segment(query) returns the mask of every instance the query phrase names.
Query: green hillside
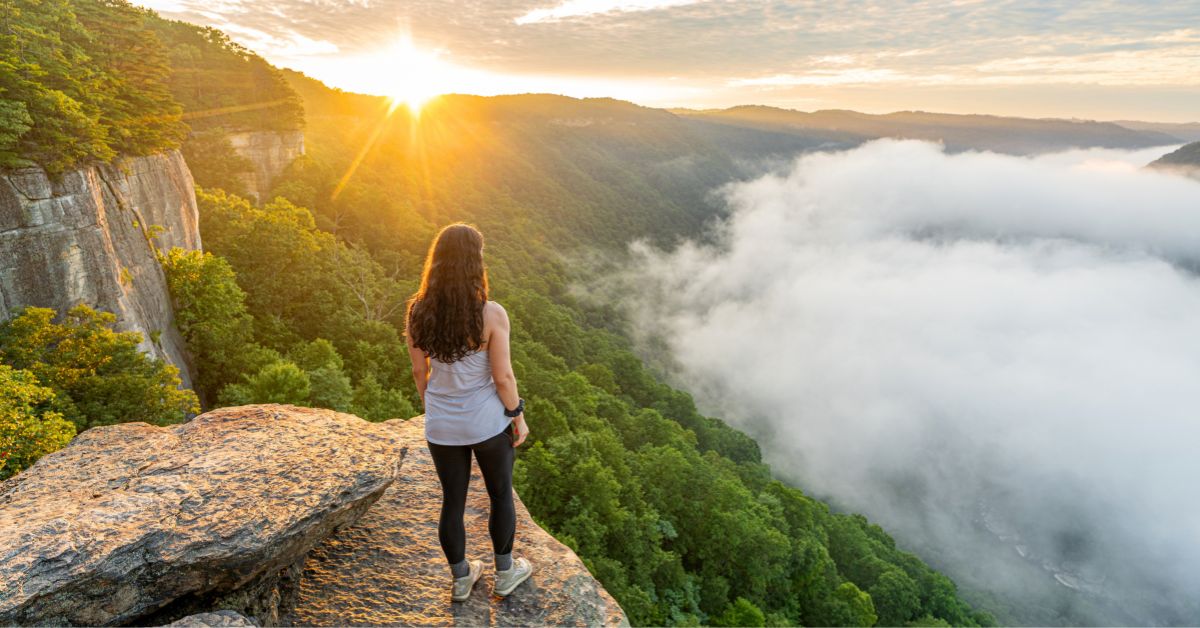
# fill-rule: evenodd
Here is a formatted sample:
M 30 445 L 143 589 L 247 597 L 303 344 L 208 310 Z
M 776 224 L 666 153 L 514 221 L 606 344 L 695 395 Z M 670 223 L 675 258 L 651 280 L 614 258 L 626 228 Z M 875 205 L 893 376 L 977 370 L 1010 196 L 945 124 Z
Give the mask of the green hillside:
M 1171 167 L 1200 168 L 1200 142 L 1195 142 L 1183 146 L 1176 150 L 1161 157 L 1152 163 L 1151 166 L 1156 167 Z

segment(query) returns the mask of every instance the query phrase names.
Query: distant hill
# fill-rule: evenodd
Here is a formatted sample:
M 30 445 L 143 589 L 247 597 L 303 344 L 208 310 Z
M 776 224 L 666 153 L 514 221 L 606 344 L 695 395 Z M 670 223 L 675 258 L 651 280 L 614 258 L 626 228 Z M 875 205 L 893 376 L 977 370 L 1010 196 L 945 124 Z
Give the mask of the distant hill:
M 1118 120 L 1113 123 L 1127 128 L 1140 131 L 1156 131 L 1177 138 L 1182 142 L 1189 142 L 1200 141 L 1200 122 L 1182 123 L 1162 123 L 1126 120 Z
M 405 107 L 390 113 L 387 98 L 335 90 L 298 72 L 283 70 L 290 86 L 304 98 L 309 151 L 328 173 L 316 181 L 299 169 L 284 191 L 312 190 L 293 199 L 315 210 L 321 224 L 361 239 L 373 249 L 396 247 L 395 238 L 410 239 L 402 249 L 419 250 L 448 207 L 502 225 L 536 219 L 565 250 L 567 242 L 621 248 L 629 239 L 645 236 L 663 246 L 680 237 L 703 237 L 703 224 L 727 209 L 712 200 L 711 191 L 730 181 L 755 177 L 805 151 L 850 148 L 879 137 L 910 137 L 945 142 L 950 150 L 997 150 L 1024 154 L 1094 146 L 1141 147 L 1179 142 L 1159 133 L 1128 130 L 1115 124 L 913 113 L 876 116 L 848 111 L 807 113 L 762 107 L 742 107 L 716 112 L 656 109 L 610 98 L 577 98 L 543 93 L 486 97 L 456 94 L 442 96 L 427 104 L 411 125 Z M 367 183 L 391 186 L 371 206 L 332 192 L 342 175 L 356 169 L 343 194 L 361 195 Z M 372 144 L 358 162 L 358 148 Z
M 1110 122 L 1018 118 L 987 115 L 960 115 L 909 111 L 878 115 L 845 110 L 826 110 L 810 112 L 752 105 L 719 110 L 697 110 L 677 109 L 672 112 L 691 120 L 776 133 L 798 135 L 831 145 L 853 144 L 881 137 L 906 138 L 943 142 L 950 151 L 983 150 L 1022 155 L 1057 151 L 1075 147 L 1140 148 L 1177 143 L 1177 137 L 1153 130 L 1135 130 Z
M 606 98 L 583 99 L 543 94 L 498 96 L 444 95 L 427 104 L 416 119 L 403 107 L 390 113 L 387 98 L 337 91 L 295 72 L 285 71 L 290 84 L 305 99 L 308 151 L 330 173 L 321 179 L 298 167 L 295 184 L 320 193 L 295 199 L 315 209 L 319 220 L 338 220 L 341 234 L 352 233 L 374 248 L 394 248 L 396 238 L 411 239 L 405 248 L 421 251 L 437 225 L 465 214 L 500 231 L 531 220 L 565 251 L 572 244 L 622 247 L 627 239 L 646 235 L 664 246 L 677 236 L 697 237 L 705 221 L 723 210 L 707 194 L 720 184 L 751 174 L 734 155 L 685 120 L 666 111 Z M 385 189 L 371 205 L 356 199 L 369 187 Z M 355 173 L 341 193 L 332 194 L 340 179 L 354 165 Z M 371 148 L 356 166 L 357 151 L 370 142 Z M 298 189 L 283 180 L 284 191 Z
M 1150 164 L 1150 167 L 1182 171 L 1187 174 L 1200 178 L 1200 142 L 1193 142 L 1163 156 Z

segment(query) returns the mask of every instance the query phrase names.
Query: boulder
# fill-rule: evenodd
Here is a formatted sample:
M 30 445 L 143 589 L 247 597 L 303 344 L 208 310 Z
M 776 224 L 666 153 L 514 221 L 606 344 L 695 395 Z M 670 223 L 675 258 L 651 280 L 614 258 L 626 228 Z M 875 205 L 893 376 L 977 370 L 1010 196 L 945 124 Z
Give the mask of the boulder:
M 526 556 L 536 568 L 534 574 L 505 599 L 492 595 L 492 549 L 487 531 L 488 497 L 478 466 L 474 462 L 466 515 L 468 558 L 482 559 L 486 567 L 469 600 L 461 604 L 450 601 L 450 572 L 438 541 L 437 527 L 441 501 L 441 488 L 424 439 L 424 417 L 383 423 L 398 436 L 406 453 L 397 481 L 363 517 L 314 548 L 305 565 L 293 611 L 285 620 L 298 625 L 330 626 L 392 625 L 569 626 L 630 625 L 621 608 L 593 576 L 575 553 L 536 524 L 515 493 L 518 521 L 513 556 Z
M 106 625 L 128 623 L 164 623 L 192 613 L 221 609 L 242 610 L 264 625 L 277 623 L 289 605 L 306 553 L 340 527 L 354 523 L 392 484 L 404 452 L 399 430 L 331 411 L 269 405 L 226 408 L 204 414 L 187 423 L 168 427 L 132 423 L 86 430 L 64 449 L 43 458 L 31 468 L 0 485 L 0 625 L 25 624 Z

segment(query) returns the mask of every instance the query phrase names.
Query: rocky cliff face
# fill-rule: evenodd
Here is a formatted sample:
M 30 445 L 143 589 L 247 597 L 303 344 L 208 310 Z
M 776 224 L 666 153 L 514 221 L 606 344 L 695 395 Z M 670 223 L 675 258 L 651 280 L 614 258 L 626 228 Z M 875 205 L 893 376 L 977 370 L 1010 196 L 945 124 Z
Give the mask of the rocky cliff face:
M 183 341 L 176 329 L 165 278 L 153 248 L 201 248 L 192 176 L 178 150 L 70 171 L 54 181 L 38 168 L 0 172 L 0 318 L 6 318 L 22 306 L 41 306 L 63 310 L 80 303 L 115 313 L 121 330 L 139 331 L 144 337 L 142 349 L 179 366 L 184 385 L 190 387 L 192 373 Z
M 273 182 L 293 160 L 304 153 L 304 140 L 302 131 L 274 132 L 263 131 L 234 133 L 227 136 L 236 153 L 254 163 L 254 170 L 243 175 L 244 183 L 256 202 L 266 201 Z
M 491 597 L 486 574 L 467 603 L 451 603 L 448 572 L 437 541 L 438 483 L 424 442 L 422 419 L 375 424 L 332 411 L 270 405 L 220 409 L 178 426 L 159 428 L 140 423 L 94 428 L 0 486 L 0 625 L 20 624 L 234 626 L 292 624 L 315 625 L 629 625 L 620 608 L 587 571 L 577 556 L 536 525 L 519 504 L 516 553 L 531 558 L 536 573 L 507 598 Z M 487 557 L 486 496 L 476 468 L 468 512 L 470 556 Z

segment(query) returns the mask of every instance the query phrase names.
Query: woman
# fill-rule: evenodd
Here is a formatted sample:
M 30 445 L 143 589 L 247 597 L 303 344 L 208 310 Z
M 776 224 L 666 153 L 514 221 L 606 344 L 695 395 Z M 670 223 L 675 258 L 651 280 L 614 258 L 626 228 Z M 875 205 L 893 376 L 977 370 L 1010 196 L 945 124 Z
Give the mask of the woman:
M 494 552 L 495 578 L 492 592 L 505 597 L 532 574 L 532 567 L 525 557 L 511 558 L 516 522 L 512 482 L 514 448 L 522 444 L 529 433 L 510 360 L 509 319 L 503 307 L 488 298 L 488 281 L 482 257 L 483 237 L 475 227 L 461 222 L 445 226 L 436 236 L 426 258 L 419 290 L 407 302 L 405 333 L 417 388 L 425 407 L 425 437 L 442 487 L 443 499 L 439 522 L 439 540 L 453 577 L 452 601 L 466 601 L 483 568 L 482 560 L 465 560 L 464 508 L 470 476 L 472 451 L 479 465 L 490 498 L 489 531 Z

